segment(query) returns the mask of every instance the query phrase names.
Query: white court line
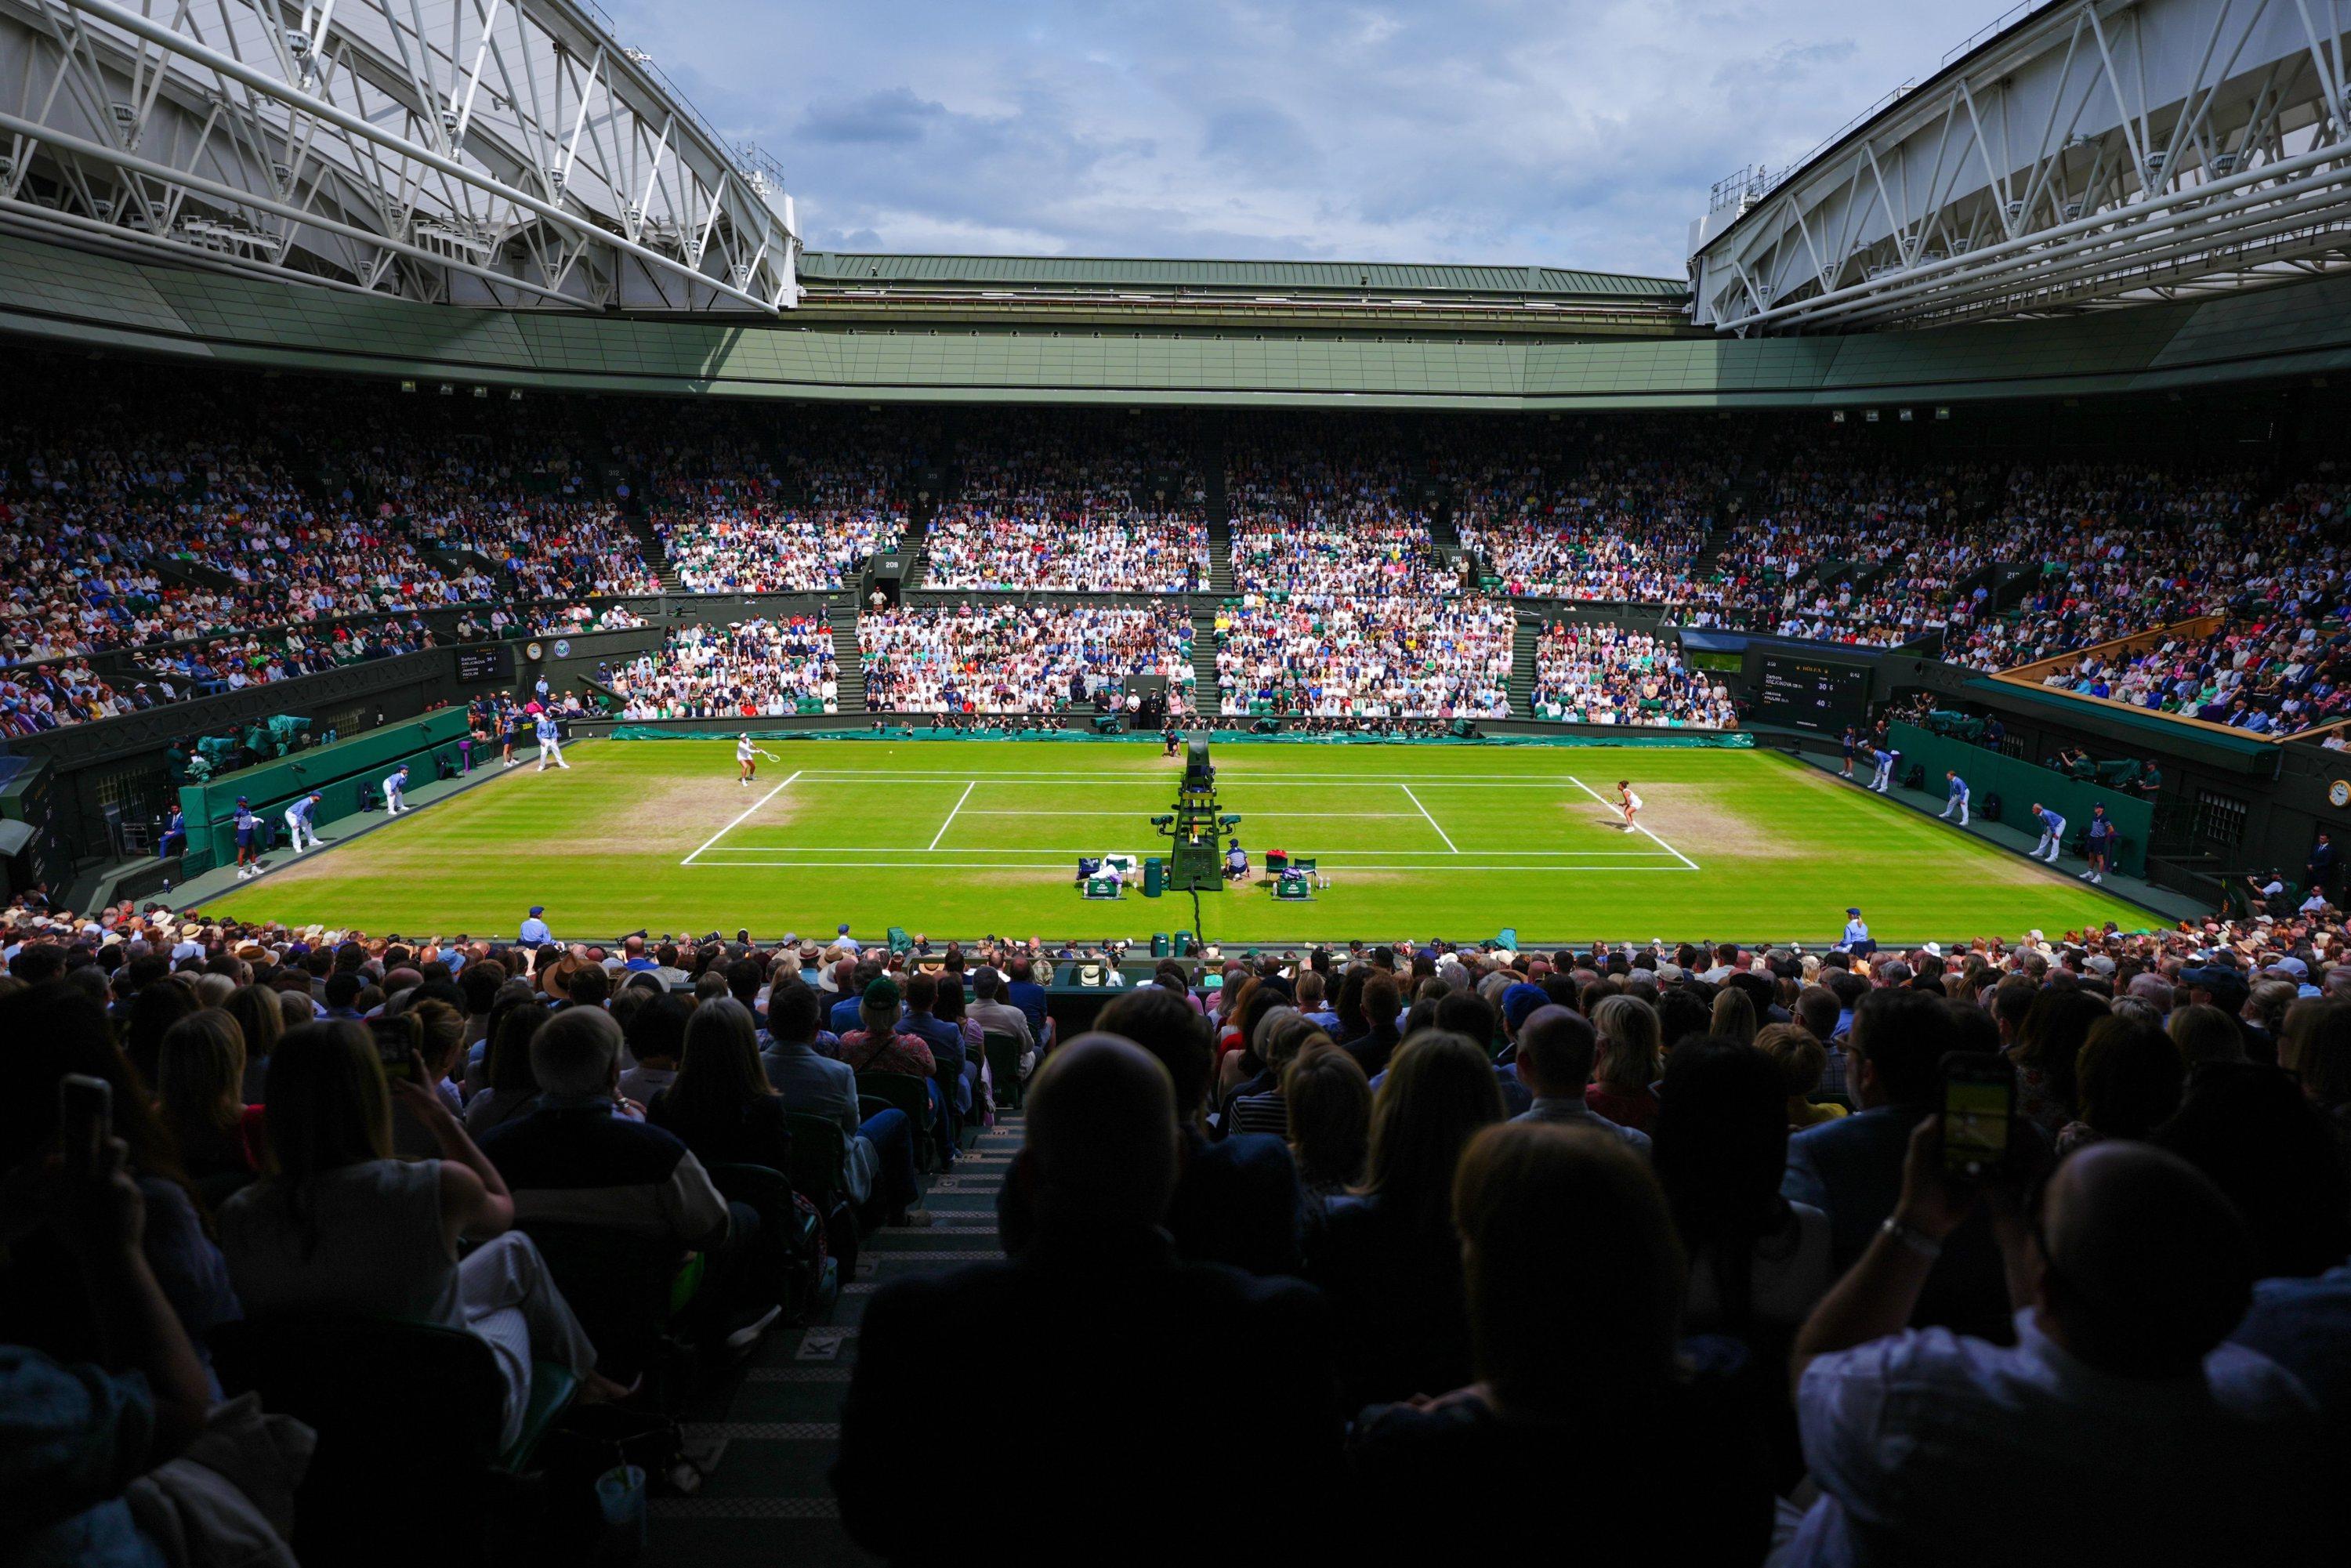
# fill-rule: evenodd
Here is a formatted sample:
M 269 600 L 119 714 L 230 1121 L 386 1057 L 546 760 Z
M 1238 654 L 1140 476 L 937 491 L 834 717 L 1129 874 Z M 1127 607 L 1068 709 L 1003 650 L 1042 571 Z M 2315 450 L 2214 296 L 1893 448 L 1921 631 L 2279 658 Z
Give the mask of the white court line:
M 729 853 L 799 854 L 846 856 L 929 853 L 910 845 L 865 847 L 730 844 Z M 1672 851 L 1580 849 L 1564 851 L 1449 852 L 1514 861 L 1548 859 L 1576 860 L 1597 858 L 1657 858 Z M 1447 852 L 1428 851 L 1371 850 L 1357 848 L 1289 850 L 1291 857 L 1325 858 L 1370 853 L 1426 855 L 1437 865 L 1447 863 Z M 1101 850 L 1098 845 L 1085 848 L 1051 848 L 1038 846 L 1019 846 L 998 850 L 963 848 L 946 853 L 1050 853 L 1060 855 L 1095 854 Z
M 1637 831 L 1648 837 L 1691 871 L 1698 870 L 1697 863 L 1665 841 L 1662 838 L 1636 821 L 1634 825 Z M 1571 776 L 1570 780 L 1605 808 L 1613 803 L 1579 779 Z
M 1426 813 L 1402 812 L 1305 811 L 1252 810 L 1247 813 L 1251 818 L 1360 820 L 1413 820 Z M 1067 817 L 1071 816 L 1113 817 L 1132 821 L 1138 815 L 1135 810 L 1003 809 L 973 808 L 970 814 L 987 817 Z
M 967 782 L 962 794 L 925 851 L 935 851 L 949 827 L 960 812 L 964 803 L 976 788 L 977 779 Z
M 1442 861 L 1415 864 L 1332 864 L 1324 870 L 1340 874 L 1355 872 L 1469 873 L 1682 873 L 1700 869 L 1694 864 L 1646 865 L 1531 864 L 1522 862 L 1489 864 Z M 1069 862 L 1028 862 L 865 859 L 833 862 L 791 862 L 705 859 L 692 862 L 697 868 L 737 866 L 773 869 L 927 869 L 1047 870 L 1070 873 Z
M 778 784 L 757 802 L 738 815 L 711 836 L 681 862 L 681 865 L 691 865 L 701 853 L 716 842 L 734 828 L 758 811 L 801 775 L 798 771 Z
M 1456 854 L 1460 852 L 1450 838 L 1421 802 L 1408 783 L 1398 785 L 1414 803 L 1419 813 L 1437 833 L 1446 844 L 1448 851 Z
M 808 769 L 804 776 L 811 779 L 847 779 L 884 784 L 929 780 L 1032 781 L 1117 784 L 1165 788 L 1177 777 L 1173 771 L 1146 774 L 1128 772 L 1057 772 L 973 773 L 966 769 L 930 772 L 893 769 L 885 775 L 857 769 Z M 1561 776 L 1531 777 L 1521 779 L 1475 779 L 1447 775 L 1412 776 L 1351 774 L 1233 773 L 1219 769 L 1218 784 L 1247 780 L 1251 788 L 1291 782 L 1347 783 L 1383 788 L 1402 782 L 1454 789 L 1560 789 L 1573 779 Z

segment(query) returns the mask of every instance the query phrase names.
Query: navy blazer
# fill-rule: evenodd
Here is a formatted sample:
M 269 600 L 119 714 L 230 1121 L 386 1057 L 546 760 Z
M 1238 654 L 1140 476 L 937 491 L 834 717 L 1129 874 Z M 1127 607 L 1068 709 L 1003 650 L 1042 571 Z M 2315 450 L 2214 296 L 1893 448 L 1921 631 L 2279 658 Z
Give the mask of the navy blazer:
M 1876 1106 L 1804 1129 L 1790 1138 L 1782 1196 L 1823 1209 L 1830 1218 L 1833 1264 L 1840 1274 L 1861 1256 L 1897 1204 L 1909 1135 L 1932 1108 L 1915 1106 Z M 1988 1220 L 1980 1211 L 1947 1238 L 1942 1254 L 1930 1271 L 1911 1320 L 1912 1326 L 1942 1326 L 2006 1344 L 2013 1341 L 2012 1317 L 2001 1261 Z

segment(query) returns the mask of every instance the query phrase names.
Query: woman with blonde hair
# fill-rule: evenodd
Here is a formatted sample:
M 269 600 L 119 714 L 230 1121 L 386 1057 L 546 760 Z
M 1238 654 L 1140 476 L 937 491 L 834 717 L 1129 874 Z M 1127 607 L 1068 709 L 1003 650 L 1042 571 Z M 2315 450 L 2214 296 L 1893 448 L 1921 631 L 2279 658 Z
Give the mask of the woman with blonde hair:
M 237 1019 L 221 1009 L 204 1009 L 178 1020 L 164 1032 L 161 1044 L 156 1101 L 158 1117 L 177 1144 L 184 1169 L 192 1179 L 253 1171 L 246 1136 L 246 1108 L 241 1096 L 245 1060 L 244 1040 Z
M 1753 1045 L 1759 1030 L 1754 1004 L 1744 990 L 1737 987 L 1725 986 L 1717 993 L 1711 1011 L 1709 1033 L 1715 1038 L 1729 1040 L 1742 1045 Z
M 1606 998 L 1590 1014 L 1600 1043 L 1593 1082 L 1585 1091 L 1586 1103 L 1593 1112 L 1619 1124 L 1646 1132 L 1656 1115 L 1657 1101 L 1651 1086 L 1657 1077 L 1663 1052 L 1662 1030 L 1656 1009 L 1642 998 L 1627 995 Z
M 263 1101 L 268 1059 L 286 1029 L 286 1013 L 278 990 L 247 984 L 234 990 L 221 1006 L 238 1023 L 245 1046 L 245 1065 L 240 1092 L 242 1104 L 257 1105 Z
M 1814 1103 L 1808 1097 L 1818 1089 L 1826 1071 L 1827 1049 L 1807 1030 L 1797 1024 L 1771 1024 L 1760 1030 L 1753 1043 L 1778 1065 L 1787 1083 L 1787 1113 L 1790 1128 L 1797 1130 L 1845 1115 L 1847 1108 L 1834 1103 Z
M 2165 1030 L 2179 1049 L 2189 1071 L 2208 1062 L 2244 1061 L 2246 1055 L 2242 1032 L 2239 1025 L 2225 1010 L 2209 1004 L 2191 1004 L 2173 1009 Z

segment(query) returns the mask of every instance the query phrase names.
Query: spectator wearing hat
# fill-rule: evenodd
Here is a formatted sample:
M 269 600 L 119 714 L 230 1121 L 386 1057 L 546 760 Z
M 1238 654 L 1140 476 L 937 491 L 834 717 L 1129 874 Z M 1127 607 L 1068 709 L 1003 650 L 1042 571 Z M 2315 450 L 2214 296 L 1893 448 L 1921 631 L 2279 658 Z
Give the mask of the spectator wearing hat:
M 551 932 L 544 918 L 544 906 L 532 904 L 517 933 L 517 942 L 522 946 L 535 950 L 551 941 Z
M 894 1072 L 931 1081 L 936 1070 L 936 1061 L 926 1041 L 919 1036 L 898 1031 L 902 994 L 898 983 L 886 976 L 878 976 L 866 986 L 859 1004 L 859 1026 L 840 1036 L 840 1058 L 856 1072 Z
M 1865 957 L 1876 952 L 1876 945 L 1870 936 L 1869 928 L 1862 917 L 1862 910 L 1856 906 L 1849 906 L 1845 913 L 1848 918 L 1838 946 L 1854 956 Z

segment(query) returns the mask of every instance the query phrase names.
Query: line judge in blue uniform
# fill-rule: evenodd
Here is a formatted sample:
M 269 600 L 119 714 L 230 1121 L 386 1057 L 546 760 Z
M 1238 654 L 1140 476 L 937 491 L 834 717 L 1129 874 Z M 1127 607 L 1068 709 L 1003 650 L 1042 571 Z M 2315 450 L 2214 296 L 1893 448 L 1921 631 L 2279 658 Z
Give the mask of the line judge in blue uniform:
M 1838 946 L 1856 956 L 1866 956 L 1875 952 L 1875 944 L 1870 936 L 1869 929 L 1858 907 L 1849 907 L 1846 912 L 1848 918 Z
M 544 906 L 534 905 L 529 908 L 528 918 L 519 925 L 517 941 L 521 945 L 534 949 L 551 941 L 551 933 L 548 925 L 543 919 Z
M 1952 769 L 1946 773 L 1949 794 L 1945 810 L 1940 815 L 1941 820 L 1949 820 L 1956 810 L 1959 827 L 1968 826 L 1970 792 L 1968 783 Z

